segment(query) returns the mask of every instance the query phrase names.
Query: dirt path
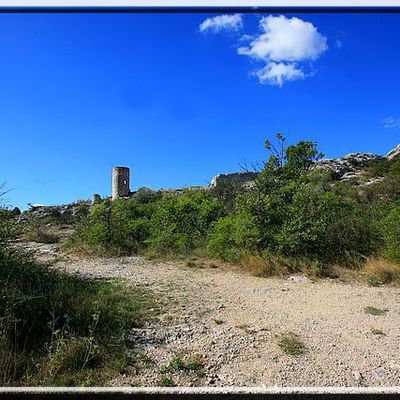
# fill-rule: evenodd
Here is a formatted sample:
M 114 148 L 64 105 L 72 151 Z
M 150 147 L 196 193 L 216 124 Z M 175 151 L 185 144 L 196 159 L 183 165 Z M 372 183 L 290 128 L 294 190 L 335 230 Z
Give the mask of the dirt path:
M 315 283 L 305 279 L 258 278 L 228 268 L 190 267 L 176 263 L 149 262 L 137 257 L 105 259 L 98 258 L 61 261 L 58 267 L 92 276 L 127 278 L 133 285 L 148 286 L 164 303 L 160 321 L 149 326 L 132 332 L 133 338 L 145 355 L 139 364 L 139 368 L 115 379 L 111 385 L 128 385 L 154 386 L 167 377 L 178 385 L 243 386 L 355 386 L 400 385 L 400 288 L 388 287 L 368 287 L 363 284 L 342 283 L 336 280 L 321 280 Z M 295 332 L 306 346 L 304 354 L 296 357 L 285 354 L 278 344 L 279 335 L 285 332 Z M 175 365 L 165 372 L 161 372 L 181 352 L 184 358 L 203 361 L 205 369 L 195 372 L 185 372 Z M 387 310 L 384 315 L 376 316 L 367 314 L 364 308 L 369 306 Z

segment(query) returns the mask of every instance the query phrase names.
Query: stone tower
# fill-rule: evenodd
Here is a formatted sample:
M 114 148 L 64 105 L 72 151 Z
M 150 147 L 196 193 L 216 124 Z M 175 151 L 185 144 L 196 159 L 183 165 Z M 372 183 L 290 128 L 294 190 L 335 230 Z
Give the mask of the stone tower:
M 113 168 L 112 181 L 112 198 L 113 200 L 119 197 L 126 197 L 130 195 L 130 168 L 118 166 Z

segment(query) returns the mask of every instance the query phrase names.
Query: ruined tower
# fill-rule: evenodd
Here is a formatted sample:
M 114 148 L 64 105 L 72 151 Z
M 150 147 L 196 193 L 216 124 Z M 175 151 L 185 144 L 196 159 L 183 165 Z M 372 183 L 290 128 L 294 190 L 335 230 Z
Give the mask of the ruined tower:
M 130 195 L 130 168 L 118 166 L 113 168 L 112 181 L 112 198 L 113 200 L 119 197 L 126 197 Z

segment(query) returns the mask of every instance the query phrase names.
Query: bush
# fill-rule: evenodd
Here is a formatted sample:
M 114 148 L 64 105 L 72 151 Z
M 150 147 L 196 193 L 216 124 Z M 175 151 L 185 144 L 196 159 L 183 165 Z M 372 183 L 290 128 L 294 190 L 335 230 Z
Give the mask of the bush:
M 76 234 L 69 240 L 69 246 L 76 247 L 80 247 L 83 243 L 93 248 L 97 248 L 99 252 L 112 255 L 123 255 L 135 253 L 141 250 L 150 233 L 150 217 L 152 213 L 152 204 L 144 202 L 142 197 L 141 200 L 133 199 L 129 200 L 117 199 L 115 201 L 105 200 L 101 203 L 91 208 L 88 218 L 78 228 Z
M 148 243 L 151 251 L 163 254 L 170 253 L 180 253 L 187 254 L 199 247 L 204 246 L 208 231 L 214 221 L 216 221 L 223 213 L 221 203 L 204 191 L 200 190 L 188 190 L 184 193 L 179 195 L 172 195 L 167 197 L 161 202 L 158 205 L 151 220 L 151 234 Z
M 0 248 L 6 246 L 9 242 L 14 240 L 20 232 L 20 230 L 16 223 L 15 214 L 11 211 L 7 209 L 0 207 Z
M 144 188 L 137 191 L 130 200 L 118 199 L 113 202 L 107 200 L 92 208 L 87 220 L 81 223 L 73 239 L 75 247 L 83 244 L 104 254 L 128 254 L 142 252 L 159 255 L 180 254 L 188 255 L 197 251 L 232 262 L 238 262 L 246 256 L 246 263 L 257 265 L 267 274 L 282 270 L 276 260 L 285 260 L 289 270 L 306 269 L 318 275 L 329 274 L 330 265 L 337 264 L 348 267 L 358 267 L 369 257 L 381 256 L 400 262 L 400 244 L 399 208 L 394 206 L 400 194 L 400 159 L 391 161 L 382 160 L 365 165 L 367 176 L 385 175 L 384 181 L 367 186 L 358 186 L 335 179 L 334 174 L 313 168 L 314 164 L 321 156 L 314 142 L 304 140 L 285 148 L 285 138 L 278 133 L 276 145 L 266 140 L 266 148 L 270 154 L 251 189 L 227 184 L 208 190 L 188 190 L 178 193 L 163 194 Z
M 330 192 L 319 194 L 305 190 L 297 193 L 282 225 L 280 232 L 276 234 L 276 251 L 287 256 L 300 256 L 313 257 L 326 262 L 340 262 L 353 261 L 355 257 L 362 257 L 371 254 L 376 240 L 374 226 L 368 218 L 368 213 L 363 210 L 354 202 L 340 197 Z
M 400 206 L 394 206 L 391 210 L 382 221 L 380 225 L 382 235 L 384 240 L 383 255 L 388 258 L 396 262 L 400 262 Z
M 259 236 L 259 232 L 250 214 L 243 212 L 238 212 L 238 213 L 220 218 L 213 223 L 209 231 L 206 244 L 207 253 L 211 256 L 215 257 L 219 257 L 227 261 L 235 262 L 239 261 L 241 253 L 247 251 L 251 251 L 256 249 Z

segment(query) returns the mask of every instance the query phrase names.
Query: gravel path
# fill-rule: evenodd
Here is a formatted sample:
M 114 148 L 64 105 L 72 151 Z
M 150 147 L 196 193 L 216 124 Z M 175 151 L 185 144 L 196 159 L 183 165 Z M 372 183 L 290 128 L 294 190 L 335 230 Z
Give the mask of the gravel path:
M 126 385 L 157 386 L 162 378 L 169 377 L 175 385 L 196 386 L 365 386 L 400 386 L 400 287 L 369 287 L 360 283 L 344 283 L 337 280 L 320 280 L 314 283 L 301 277 L 279 278 L 258 278 L 226 266 L 204 265 L 200 267 L 190 267 L 182 263 L 144 261 L 140 256 L 115 259 L 92 258 L 88 259 L 67 259 L 57 264 L 60 268 L 90 276 L 127 278 L 133 285 L 149 287 L 163 303 L 160 320 L 142 329 L 132 330 L 132 337 L 143 355 L 137 369 L 132 369 L 109 384 L 120 386 Z M 305 353 L 297 357 L 285 354 L 278 344 L 280 334 L 293 331 L 305 345 Z M 192 372 L 171 368 L 166 372 L 161 370 L 181 353 L 183 359 L 200 360 L 204 365 L 204 369 Z M 387 310 L 384 315 L 376 316 L 367 314 L 364 309 L 369 306 Z

